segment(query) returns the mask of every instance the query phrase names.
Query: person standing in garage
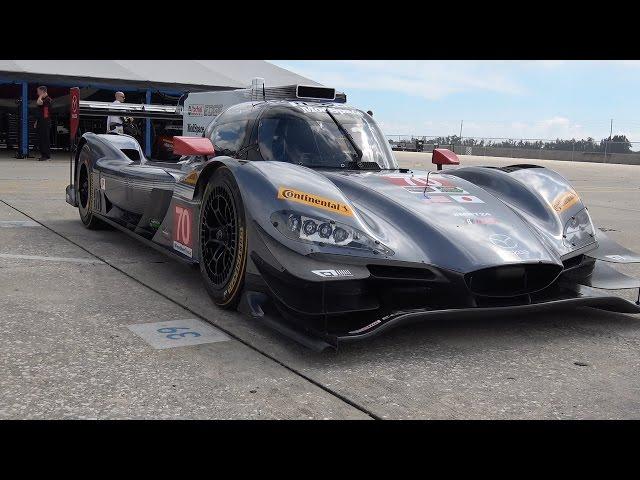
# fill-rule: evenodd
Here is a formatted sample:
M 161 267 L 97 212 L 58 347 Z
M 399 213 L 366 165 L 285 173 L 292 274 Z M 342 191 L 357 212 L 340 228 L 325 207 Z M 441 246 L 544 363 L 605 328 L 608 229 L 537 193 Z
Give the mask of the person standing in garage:
M 123 134 L 123 125 L 124 121 L 123 117 L 117 116 L 107 116 L 107 133 L 112 132 Z M 112 104 L 114 105 L 124 103 L 125 98 L 125 94 L 121 91 L 115 92 L 115 100 Z
M 37 161 L 45 161 L 50 160 L 50 140 L 51 118 L 51 99 L 48 95 L 47 88 L 46 86 L 39 86 L 37 89 L 38 97 L 37 101 L 38 111 L 37 119 L 34 127 L 36 128 L 39 144 L 40 156 Z

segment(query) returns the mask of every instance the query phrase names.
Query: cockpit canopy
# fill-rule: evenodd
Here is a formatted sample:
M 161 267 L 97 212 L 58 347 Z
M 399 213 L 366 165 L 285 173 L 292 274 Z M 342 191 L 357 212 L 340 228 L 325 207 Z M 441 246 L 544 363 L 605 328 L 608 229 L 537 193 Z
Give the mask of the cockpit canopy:
M 217 154 L 234 156 L 249 140 L 250 129 L 254 131 L 252 139 L 260 158 L 255 159 L 293 163 L 313 168 L 358 168 L 356 164 L 369 165 L 383 169 L 394 169 L 398 167 L 388 143 L 372 117 L 361 111 L 350 107 L 320 104 L 309 105 L 303 102 L 271 101 L 256 103 L 247 102 L 230 107 L 219 115 L 207 128 L 204 135 L 211 139 Z

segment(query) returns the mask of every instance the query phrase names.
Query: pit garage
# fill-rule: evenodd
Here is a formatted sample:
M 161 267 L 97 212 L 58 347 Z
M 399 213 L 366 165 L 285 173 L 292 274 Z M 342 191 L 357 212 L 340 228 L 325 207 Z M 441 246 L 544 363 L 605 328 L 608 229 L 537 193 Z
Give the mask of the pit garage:
M 39 85 L 46 85 L 52 99 L 51 146 L 53 152 L 69 150 L 69 87 L 80 87 L 80 100 L 101 101 L 113 101 L 115 91 L 125 92 L 127 103 L 176 105 L 181 96 L 187 92 L 225 90 L 248 86 L 254 77 L 268 78 L 268 86 L 278 86 L 298 84 L 316 85 L 313 81 L 264 61 L 251 61 L 139 60 L 103 61 L 1 60 L 0 65 L 0 151 L 7 150 L 17 158 L 35 157 L 34 152 L 37 148 L 37 138 L 34 126 L 37 112 L 36 90 Z M 138 138 L 145 149 L 145 154 L 155 158 L 164 154 L 162 143 L 182 130 L 181 122 L 138 119 L 135 123 Z M 106 132 L 106 118 L 96 117 L 83 117 L 79 126 L 79 135 L 87 131 Z

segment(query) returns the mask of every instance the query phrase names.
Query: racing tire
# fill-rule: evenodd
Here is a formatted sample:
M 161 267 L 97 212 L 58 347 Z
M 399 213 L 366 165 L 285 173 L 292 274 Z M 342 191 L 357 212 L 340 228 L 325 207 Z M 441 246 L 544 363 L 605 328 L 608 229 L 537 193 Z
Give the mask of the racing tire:
M 80 152 L 78 164 L 78 172 L 76 180 L 76 197 L 78 200 L 78 208 L 81 220 L 86 228 L 94 230 L 103 228 L 105 224 L 91 212 L 91 199 L 93 188 L 90 168 L 89 163 L 90 150 L 88 146 L 84 145 Z
M 224 309 L 233 309 L 237 307 L 243 289 L 247 260 L 247 229 L 243 201 L 237 184 L 230 170 L 226 167 L 219 167 L 211 178 L 204 192 L 200 212 L 199 226 L 200 270 L 206 289 L 216 305 Z

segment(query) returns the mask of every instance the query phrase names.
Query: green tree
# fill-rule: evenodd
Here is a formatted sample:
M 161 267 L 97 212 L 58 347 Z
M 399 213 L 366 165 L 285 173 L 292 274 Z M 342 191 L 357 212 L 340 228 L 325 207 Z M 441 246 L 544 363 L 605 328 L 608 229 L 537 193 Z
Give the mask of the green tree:
M 631 144 L 625 135 L 614 135 L 611 139 L 607 148 L 607 152 L 612 153 L 631 153 Z M 602 144 L 607 140 L 603 139 Z

